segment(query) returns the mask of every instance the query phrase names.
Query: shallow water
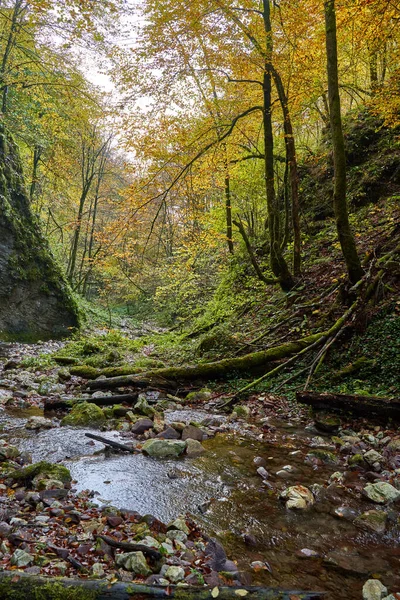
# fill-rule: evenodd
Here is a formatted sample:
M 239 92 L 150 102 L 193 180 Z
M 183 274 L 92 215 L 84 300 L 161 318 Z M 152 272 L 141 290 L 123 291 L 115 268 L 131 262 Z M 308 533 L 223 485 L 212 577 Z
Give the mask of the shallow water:
M 0 412 L 0 419 L 9 437 L 24 451 L 31 452 L 33 461 L 44 460 L 64 463 L 70 469 L 78 491 L 89 489 L 95 492 L 94 501 L 101 505 L 110 503 L 115 506 L 152 514 L 164 521 L 168 521 L 183 513 L 190 512 L 208 534 L 217 536 L 223 543 L 230 557 L 237 561 L 240 569 L 250 573 L 250 562 L 257 560 L 268 563 L 269 570 L 253 573 L 253 583 L 295 589 L 324 590 L 329 592 L 328 599 L 361 599 L 362 584 L 374 573 L 392 590 L 400 589 L 400 534 L 398 525 L 393 523 L 385 535 L 378 536 L 360 531 L 349 521 L 334 515 L 334 510 L 341 506 L 351 507 L 357 514 L 376 507 L 340 487 L 326 491 L 326 482 L 330 474 L 337 470 L 336 465 L 316 466 L 304 462 L 312 435 L 301 428 L 291 427 L 286 423 L 275 422 L 276 431 L 263 441 L 253 439 L 239 429 L 226 435 L 220 433 L 204 442 L 207 453 L 199 459 L 157 460 L 141 455 L 124 455 L 101 451 L 104 445 L 84 437 L 88 429 L 59 428 L 38 432 L 28 431 L 23 427 L 28 417 L 41 412 L 37 409 L 25 411 L 15 409 Z M 325 490 L 320 493 L 314 506 L 306 511 L 289 511 L 279 499 L 277 491 L 298 483 L 307 486 L 317 483 L 325 483 Z M 202 411 L 167 411 L 166 421 L 200 421 L 208 414 Z M 257 473 L 253 460 L 256 455 L 264 458 L 274 490 L 269 490 Z M 340 570 L 325 566 L 323 557 L 336 550 L 344 561 Z M 316 551 L 321 558 L 299 558 L 297 554 L 303 547 Z M 275 474 L 286 465 L 291 465 L 296 472 L 281 479 Z M 103 432 L 104 437 L 127 442 L 127 434 Z

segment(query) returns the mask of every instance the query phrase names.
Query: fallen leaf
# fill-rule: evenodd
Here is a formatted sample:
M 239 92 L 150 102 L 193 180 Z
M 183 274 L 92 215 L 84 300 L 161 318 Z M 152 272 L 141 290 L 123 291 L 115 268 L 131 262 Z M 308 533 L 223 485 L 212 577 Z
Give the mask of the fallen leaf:
M 219 595 L 219 589 L 218 587 L 214 587 L 212 591 L 211 590 L 211 595 L 213 598 L 217 598 Z

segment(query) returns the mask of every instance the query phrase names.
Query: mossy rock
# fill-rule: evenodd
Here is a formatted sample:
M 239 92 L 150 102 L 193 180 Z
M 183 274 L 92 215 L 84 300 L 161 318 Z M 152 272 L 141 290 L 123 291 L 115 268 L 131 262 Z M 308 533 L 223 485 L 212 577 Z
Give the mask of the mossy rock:
M 238 341 L 225 327 L 215 327 L 215 328 L 203 335 L 200 339 L 196 349 L 198 354 L 202 355 L 211 351 L 235 350 L 238 346 Z
M 305 456 L 312 459 L 313 458 L 320 460 L 325 463 L 330 464 L 335 464 L 338 462 L 336 457 L 335 454 L 329 451 L 320 449 L 313 449 Z
M 100 375 L 100 371 L 97 369 L 91 366 L 87 365 L 79 365 L 77 366 L 72 366 L 69 370 L 71 375 L 73 375 L 81 377 L 87 379 L 95 379 Z
M 365 462 L 363 456 L 360 454 L 354 454 L 354 455 L 348 458 L 348 464 L 351 466 L 361 465 L 365 464 Z
M 82 402 L 75 405 L 67 416 L 61 421 L 61 425 L 82 426 L 90 426 L 103 424 L 106 419 L 103 411 L 101 408 L 94 404 L 86 402 Z
M 234 408 L 232 412 L 232 416 L 243 418 L 245 419 L 249 417 L 251 413 L 251 411 L 249 407 L 245 405 L 239 405 Z
M 8 477 L 17 481 L 23 481 L 29 483 L 36 477 L 39 475 L 43 475 L 50 479 L 61 481 L 63 483 L 69 483 L 72 479 L 70 472 L 64 465 L 54 464 L 44 461 L 40 461 L 40 462 L 29 465 L 18 470 L 15 470 L 9 473 Z
M 192 392 L 186 395 L 185 402 L 192 403 L 201 402 L 205 402 L 211 399 L 212 395 L 212 393 L 209 389 L 205 388 L 200 390 Z

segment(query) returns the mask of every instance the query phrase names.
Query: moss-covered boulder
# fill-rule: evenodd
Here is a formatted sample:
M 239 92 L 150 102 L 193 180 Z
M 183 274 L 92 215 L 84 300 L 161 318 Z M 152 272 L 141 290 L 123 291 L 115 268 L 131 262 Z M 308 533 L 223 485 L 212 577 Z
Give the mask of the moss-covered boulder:
M 69 483 L 72 479 L 70 472 L 64 465 L 54 464 L 44 461 L 41 462 L 35 463 L 9 473 L 8 477 L 16 481 L 20 481 L 26 484 L 30 484 L 34 479 L 40 477 L 60 481 L 63 483 Z
M 39 224 L 31 211 L 24 180 L 18 148 L 3 123 L 0 123 L 0 339 L 16 339 L 27 340 L 65 336 L 74 328 L 78 326 L 78 311 L 69 288 L 51 253 L 47 243 L 41 234 Z
M 93 403 L 83 402 L 75 405 L 70 412 L 61 422 L 62 425 L 79 426 L 98 426 L 105 422 L 106 418 L 102 409 Z
M 177 440 L 149 439 L 143 445 L 142 449 L 143 453 L 156 458 L 178 458 L 185 451 L 186 445 L 185 441 Z

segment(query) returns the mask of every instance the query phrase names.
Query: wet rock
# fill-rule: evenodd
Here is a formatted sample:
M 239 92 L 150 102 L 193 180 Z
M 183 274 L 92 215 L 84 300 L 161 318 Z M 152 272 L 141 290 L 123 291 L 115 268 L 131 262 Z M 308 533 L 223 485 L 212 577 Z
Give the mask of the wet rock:
M 123 522 L 123 518 L 119 516 L 116 516 L 111 515 L 107 516 L 107 523 L 110 527 L 115 528 L 122 524 Z
M 152 420 L 148 418 L 140 418 L 132 425 L 131 429 L 132 433 L 138 435 L 142 434 L 146 431 L 153 428 L 154 425 Z
M 167 578 L 171 583 L 175 583 L 175 584 L 185 579 L 185 572 L 183 568 L 178 566 L 169 566 L 165 573 L 165 578 Z
M 283 491 L 280 495 L 280 498 L 286 500 L 286 507 L 289 509 L 305 509 L 310 506 L 314 504 L 314 497 L 311 491 L 306 487 L 300 485 L 298 486 L 292 486 Z
M 32 563 L 34 559 L 33 555 L 21 549 L 17 549 L 13 554 L 10 561 L 12 566 L 14 566 L 18 568 L 27 566 L 28 565 Z
M 375 579 L 369 579 L 364 585 L 362 591 L 363 600 L 381 600 L 387 593 L 387 589 L 379 580 Z
M 105 416 L 101 408 L 94 404 L 85 402 L 74 405 L 70 413 L 61 420 L 61 425 L 82 426 L 93 426 L 99 425 L 105 422 Z
M 376 533 L 384 533 L 386 526 L 387 515 L 384 511 L 371 510 L 362 514 L 354 520 L 354 524 L 358 527 L 362 529 L 372 531 Z
M 377 503 L 384 504 L 396 501 L 400 498 L 400 491 L 390 484 L 384 481 L 380 481 L 376 483 L 371 483 L 367 484 L 363 490 L 363 494 L 372 501 Z
M 400 453 L 400 438 L 394 438 L 387 444 L 386 449 L 387 450 L 390 452 L 395 454 Z M 383 444 L 383 439 L 382 442 Z
M 347 506 L 340 506 L 333 511 L 334 516 L 347 520 L 352 521 L 357 517 L 357 511 Z
M 68 469 L 62 465 L 49 463 L 45 461 L 41 461 L 24 467 L 18 470 L 12 471 L 9 475 L 10 478 L 17 481 L 32 482 L 37 477 L 41 476 L 41 478 L 54 479 L 62 482 L 63 483 L 70 483 L 72 478 Z
M 304 558 L 302 559 L 309 558 L 319 558 L 320 554 L 312 549 L 304 548 L 295 553 L 298 558 Z
M 59 480 L 51 478 L 46 478 L 48 477 L 40 475 L 35 477 L 32 483 L 32 487 L 36 490 L 40 491 L 44 490 L 63 489 L 65 484 Z
M 344 473 L 337 471 L 332 474 L 329 479 L 329 484 L 335 483 L 338 484 L 342 484 L 344 481 Z
M 50 429 L 55 426 L 54 425 L 52 421 L 52 420 L 39 416 L 32 416 L 27 422 L 25 426 L 28 430 Z
M 265 467 L 267 463 L 266 459 L 262 457 L 258 456 L 253 459 L 253 461 L 254 465 L 258 467 Z
M 143 453 L 156 458 L 176 458 L 180 456 L 184 451 L 186 447 L 186 442 L 179 440 L 169 440 L 155 439 L 151 439 L 146 441 L 143 445 L 142 449 Z
M 192 458 L 197 457 L 205 453 L 205 449 L 199 441 L 189 438 L 186 441 L 186 454 L 187 456 Z
M 156 437 L 162 439 L 166 439 L 173 440 L 180 439 L 180 433 L 173 428 L 172 427 L 168 427 L 163 431 L 159 433 L 158 433 Z
M 259 476 L 263 478 L 261 479 L 268 479 L 269 475 L 268 471 L 263 467 L 262 466 L 258 468 L 257 467 L 257 472 Z
M 376 572 L 387 570 L 388 564 L 378 557 L 367 558 L 362 556 L 355 552 L 348 551 L 344 548 L 333 551 L 327 554 L 324 559 L 324 565 L 347 575 L 367 576 Z
M 131 552 L 120 554 L 115 557 L 115 561 L 117 566 L 122 568 L 135 574 L 136 575 L 142 575 L 146 576 L 151 574 L 151 570 L 148 565 L 144 555 L 141 551 L 137 552 Z
M 182 432 L 182 440 L 186 440 L 190 438 L 190 439 L 199 441 L 200 443 L 206 436 L 204 432 L 204 431 L 194 425 L 190 424 L 186 425 Z

